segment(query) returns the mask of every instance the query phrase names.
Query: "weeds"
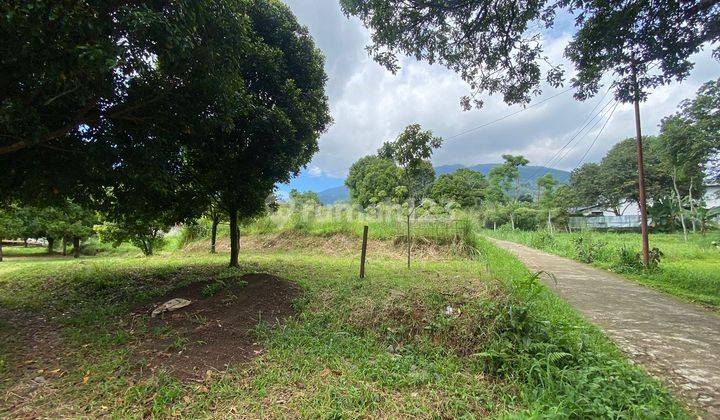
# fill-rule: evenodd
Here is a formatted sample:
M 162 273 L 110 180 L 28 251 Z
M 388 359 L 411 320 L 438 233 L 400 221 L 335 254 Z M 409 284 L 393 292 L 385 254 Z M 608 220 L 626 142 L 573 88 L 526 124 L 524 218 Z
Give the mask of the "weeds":
M 359 283 L 355 258 L 321 256 L 314 250 L 289 250 L 264 254 L 242 253 L 242 270 L 225 270 L 226 255 L 178 254 L 136 259 L 106 258 L 89 263 L 41 262 L 0 274 L 0 303 L 8 307 L 20 307 L 57 317 L 75 356 L 61 352 L 68 375 L 56 379 L 57 395 L 32 408 L 50 417 L 59 407 L 79 416 L 135 417 L 237 417 L 239 412 L 249 417 L 430 417 L 437 414 L 449 417 L 664 418 L 683 417 L 685 413 L 670 395 L 638 368 L 630 365 L 607 339 L 549 291 L 516 258 L 494 247 L 469 228 L 456 233 L 476 250 L 475 260 L 421 261 L 408 271 L 401 260 L 386 258 L 373 260 L 366 279 Z M 278 328 L 257 327 L 257 339 L 263 350 L 254 361 L 198 381 L 181 382 L 163 371 L 146 372 L 146 376 L 134 376 L 135 369 L 146 366 L 127 351 L 147 334 L 127 315 L 135 303 L 163 294 L 189 280 L 228 284 L 247 272 L 267 272 L 297 281 L 305 291 L 295 318 Z M 174 333 L 166 326 L 153 332 L 172 339 Z M 174 340 L 171 346 L 179 351 L 190 343 Z M 83 374 L 92 370 L 90 382 L 83 384 Z
M 207 284 L 203 287 L 201 292 L 204 297 L 209 297 L 214 295 L 226 287 L 226 283 L 222 280 L 216 280 L 215 282 Z
M 621 273 L 630 279 L 679 297 L 720 308 L 720 260 L 713 242 L 717 243 L 720 232 L 710 232 L 705 236 L 691 235 L 688 242 L 684 241 L 681 235 L 671 234 L 650 234 L 650 268 L 645 270 L 639 250 L 641 246 L 640 234 L 634 233 L 602 233 L 598 232 L 562 233 L 555 233 L 550 241 L 540 241 L 533 238 L 542 237 L 547 233 L 503 230 L 484 231 L 486 235 L 521 243 L 556 254 L 584 262 L 589 262 L 598 267 Z
M 575 255 L 578 260 L 587 263 L 591 263 L 597 259 L 599 254 L 604 251 L 607 244 L 602 241 L 597 241 L 593 239 L 592 235 L 587 232 L 584 232 L 571 239 L 575 249 Z

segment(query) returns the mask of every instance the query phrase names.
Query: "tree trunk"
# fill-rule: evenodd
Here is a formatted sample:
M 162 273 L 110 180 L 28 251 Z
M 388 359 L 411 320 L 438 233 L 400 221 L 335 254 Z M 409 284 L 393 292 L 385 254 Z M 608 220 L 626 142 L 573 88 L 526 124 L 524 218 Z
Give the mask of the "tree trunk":
M 212 220 L 211 237 L 211 243 L 210 252 L 213 254 L 217 253 L 216 252 L 216 245 L 217 229 L 219 222 L 219 218 L 215 216 Z
M 515 230 L 514 215 L 513 211 L 512 213 L 511 211 L 510 215 L 511 229 L 514 230 Z
M 80 256 L 80 237 L 76 237 L 73 237 L 73 257 L 75 258 L 79 258 Z
M 4 261 L 3 260 L 3 251 L 2 242 L 2 238 L 0 238 L 0 262 Z
M 54 247 L 54 238 L 47 238 L 47 242 L 48 242 L 47 248 L 48 254 L 52 254 Z
M 67 238 L 65 237 L 63 237 L 62 242 L 62 255 L 65 256 L 67 255 Z
M 549 231 L 552 235 L 553 231 L 553 227 L 551 217 L 551 212 L 552 211 L 548 210 L 548 216 L 547 223 Z
M 239 250 L 239 240 L 238 217 L 238 213 L 236 209 L 232 209 L 229 211 L 230 227 L 230 267 L 239 267 L 239 262 L 238 258 Z
M 691 177 L 690 181 L 689 192 L 689 197 L 688 195 L 690 205 L 691 217 L 692 229 L 693 233 L 696 233 L 696 219 L 695 206 L 694 206 L 692 193 L 693 187 L 693 180 Z
M 410 227 L 410 214 L 408 211 L 407 220 L 407 235 L 406 240 L 407 238 L 407 266 L 408 270 L 410 268 L 411 260 L 411 248 Z
M 25 238 L 23 239 L 24 243 L 24 248 L 27 248 L 28 246 L 28 238 Z
M 677 177 L 677 171 L 675 168 L 673 171 L 672 180 L 676 195 L 680 217 L 681 224 L 683 231 L 684 242 L 687 242 L 688 238 L 687 237 L 687 230 L 686 226 L 683 212 L 683 208 L 680 194 L 676 179 Z

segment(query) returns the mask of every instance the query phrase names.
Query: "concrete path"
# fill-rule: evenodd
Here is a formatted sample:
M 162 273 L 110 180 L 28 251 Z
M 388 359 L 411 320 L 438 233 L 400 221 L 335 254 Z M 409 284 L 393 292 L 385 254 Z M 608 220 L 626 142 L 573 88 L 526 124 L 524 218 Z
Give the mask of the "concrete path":
M 495 244 L 512 252 L 532 270 L 553 273 L 556 281 L 543 276 L 545 283 L 557 294 L 566 300 L 589 320 L 601 328 L 632 359 L 675 391 L 692 406 L 705 412 L 708 418 L 720 418 L 720 316 L 695 305 L 683 302 L 610 273 L 590 266 L 510 242 L 491 239 Z

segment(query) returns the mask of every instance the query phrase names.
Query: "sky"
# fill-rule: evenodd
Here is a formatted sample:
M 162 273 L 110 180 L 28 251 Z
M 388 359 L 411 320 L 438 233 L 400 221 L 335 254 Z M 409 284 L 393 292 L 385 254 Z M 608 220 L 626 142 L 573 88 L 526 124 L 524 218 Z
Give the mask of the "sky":
M 544 85 L 542 94 L 531 102 L 531 108 L 485 127 L 460 135 L 472 129 L 523 109 L 521 105 L 507 106 L 499 96 L 486 96 L 484 108 L 462 111 L 460 98 L 469 92 L 469 87 L 458 75 L 443 67 L 405 58 L 400 61 L 401 69 L 394 75 L 372 60 L 365 51 L 365 46 L 370 44 L 370 33 L 357 19 L 344 16 L 337 0 L 285 0 L 302 25 L 306 26 L 326 59 L 325 67 L 329 79 L 326 88 L 334 124 L 319 138 L 319 151 L 298 178 L 278 189 L 286 191 L 292 188 L 317 191 L 341 185 L 352 163 L 363 156 L 374 153 L 383 142 L 394 139 L 408 124 L 417 123 L 446 139 L 441 149 L 436 151 L 432 160 L 434 165 L 459 164 L 470 165 L 500 162 L 503 153 L 522 154 L 534 165 L 544 165 L 581 128 L 596 105 L 601 109 L 600 96 L 580 103 L 572 98 L 572 91 L 559 94 L 568 87 L 556 89 Z M 634 135 L 634 117 L 632 104 L 619 104 L 603 129 L 604 120 L 590 123 L 581 133 L 563 158 L 552 162 L 547 166 L 570 171 L 581 163 L 599 161 L 614 144 Z M 643 134 L 658 134 L 661 117 L 673 114 L 682 100 L 692 97 L 703 82 L 720 77 L 720 63 L 711 57 L 712 48 L 708 47 L 693 57 L 695 67 L 689 78 L 682 82 L 657 88 L 641 106 Z M 563 57 L 563 50 L 573 34 L 571 19 L 565 19 L 544 35 L 544 50 L 553 63 L 563 63 L 568 75 L 572 75 L 572 67 Z M 612 110 L 609 106 L 604 116 L 610 116 Z

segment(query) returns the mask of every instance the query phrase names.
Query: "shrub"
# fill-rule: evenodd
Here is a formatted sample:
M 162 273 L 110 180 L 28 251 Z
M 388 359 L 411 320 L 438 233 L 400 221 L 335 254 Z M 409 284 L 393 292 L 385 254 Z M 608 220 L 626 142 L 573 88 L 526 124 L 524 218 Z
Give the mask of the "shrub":
M 528 207 L 520 207 L 515 210 L 515 227 L 522 230 L 535 230 L 539 225 L 538 220 L 540 217 L 540 210 Z
M 591 263 L 596 260 L 601 253 L 605 250 L 607 243 L 600 241 L 594 241 L 591 235 L 584 232 L 572 239 L 577 259 L 586 263 Z
M 201 219 L 184 225 L 180 231 L 178 243 L 181 247 L 191 242 L 201 239 L 207 238 L 210 236 L 211 228 L 211 223 L 206 219 Z
M 556 243 L 555 238 L 551 233 L 545 230 L 540 230 L 532 233 L 530 240 L 530 246 L 534 248 L 541 249 L 549 249 L 553 247 Z
M 615 262 L 612 266 L 612 270 L 623 273 L 639 273 L 647 270 L 644 266 L 641 252 L 632 251 L 623 246 L 620 249 Z M 649 250 L 649 265 L 648 270 L 657 270 L 664 254 L 656 247 Z

